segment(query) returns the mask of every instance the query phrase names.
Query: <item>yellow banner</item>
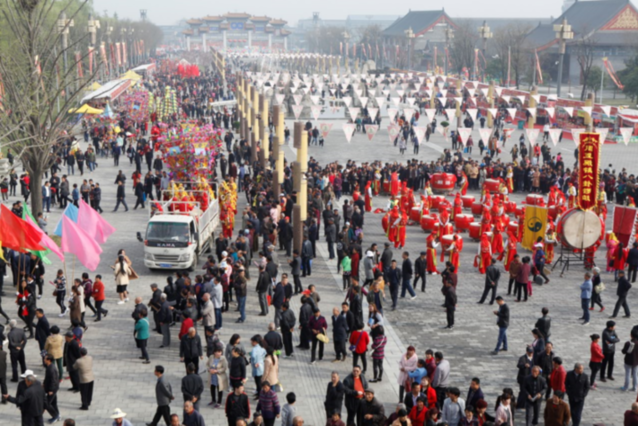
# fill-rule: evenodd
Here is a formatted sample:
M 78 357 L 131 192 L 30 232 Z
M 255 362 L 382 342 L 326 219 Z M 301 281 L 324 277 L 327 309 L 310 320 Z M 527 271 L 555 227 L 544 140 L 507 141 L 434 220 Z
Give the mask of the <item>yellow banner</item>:
M 544 238 L 547 225 L 548 211 L 547 207 L 531 206 L 526 206 L 525 211 L 525 216 L 523 224 L 524 228 L 521 246 L 531 251 L 539 236 Z

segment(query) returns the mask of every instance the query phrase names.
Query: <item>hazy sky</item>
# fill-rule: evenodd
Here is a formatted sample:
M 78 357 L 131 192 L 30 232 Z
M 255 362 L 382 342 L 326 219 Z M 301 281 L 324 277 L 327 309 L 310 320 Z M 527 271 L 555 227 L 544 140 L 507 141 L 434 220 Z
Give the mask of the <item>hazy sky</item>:
M 533 1 L 513 0 L 432 0 L 428 1 L 418 0 L 385 1 L 343 0 L 298 1 L 288 0 L 239 0 L 227 2 L 196 0 L 93 0 L 95 8 L 102 13 L 106 9 L 110 15 L 116 11 L 121 18 L 139 19 L 140 9 L 147 9 L 149 20 L 160 25 L 172 25 L 181 19 L 211 15 L 218 15 L 230 12 L 244 12 L 256 15 L 265 15 L 286 20 L 292 25 L 296 25 L 297 20 L 312 17 L 312 12 L 319 12 L 322 19 L 343 19 L 348 15 L 402 15 L 411 10 L 435 10 L 443 7 L 451 17 L 538 17 L 560 16 L 563 0 L 537 0 Z

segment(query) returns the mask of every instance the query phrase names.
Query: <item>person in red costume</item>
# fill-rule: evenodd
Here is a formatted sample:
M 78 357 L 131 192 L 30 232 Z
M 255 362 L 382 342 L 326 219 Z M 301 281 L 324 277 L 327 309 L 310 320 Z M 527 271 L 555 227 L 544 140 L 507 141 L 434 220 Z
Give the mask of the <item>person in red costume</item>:
M 479 244 L 478 251 L 475 264 L 479 269 L 479 274 L 485 274 L 487 266 L 489 266 L 492 258 L 492 253 L 491 244 L 487 234 L 483 233 Z
M 457 215 L 462 214 L 462 210 L 463 206 L 462 205 L 461 194 L 457 193 L 453 202 L 452 216 L 451 219 L 453 220 L 455 219 Z
M 421 215 L 428 215 L 430 210 L 430 202 L 429 197 L 425 196 L 426 195 L 421 195 Z
M 391 175 L 391 180 L 390 185 L 391 193 L 392 197 L 396 197 L 399 193 L 400 185 L 397 172 L 393 172 Z
M 388 229 L 387 233 L 388 239 L 393 244 L 397 239 L 398 230 L 398 226 L 400 221 L 400 215 L 399 210 L 397 206 L 394 206 L 390 212 L 388 223 Z
M 426 266 L 428 274 L 438 274 L 437 265 L 437 257 L 436 248 L 439 244 L 438 239 L 434 233 L 431 233 L 426 239 Z
M 629 249 L 625 248 L 622 242 L 619 242 L 617 247 L 613 256 L 613 267 L 615 270 L 615 277 L 614 281 L 618 280 L 618 270 L 624 270 L 625 268 Z
M 575 206 L 576 202 L 577 191 L 572 182 L 569 182 L 568 187 L 567 196 L 568 194 L 568 208 L 572 208 Z
M 442 210 L 440 214 L 439 221 L 438 237 L 439 239 L 443 236 L 448 235 L 452 235 L 454 232 L 453 226 L 450 219 L 450 215 L 448 210 Z
M 455 271 L 458 271 L 459 266 L 460 262 L 460 251 L 462 250 L 463 244 L 462 240 L 456 233 L 453 237 L 453 241 L 449 248 L 446 251 L 448 256 L 448 260 L 454 265 Z
M 357 201 L 360 198 L 361 194 L 359 189 L 359 185 L 357 184 L 355 184 L 355 187 L 352 195 L 353 197 L 353 201 Z
M 406 212 L 402 209 L 400 216 L 398 227 L 397 234 L 394 244 L 395 248 L 403 248 L 405 245 L 406 235 L 406 231 L 408 220 L 408 216 Z
M 492 252 L 494 255 L 498 255 L 498 260 L 502 261 L 504 254 L 504 248 L 503 233 L 504 229 L 502 224 L 499 220 L 494 227 L 494 229 L 491 244 Z
M 372 198 L 371 181 L 368 181 L 365 188 L 365 211 L 367 212 L 371 212 L 372 210 Z
M 512 232 L 508 232 L 508 238 L 505 250 L 505 255 L 504 266 L 505 270 L 509 272 L 509 268 L 510 264 L 516 255 L 517 253 L 517 245 L 518 241 L 516 237 Z
M 382 227 L 385 234 L 388 235 L 389 231 L 389 223 L 391 211 L 389 211 L 385 213 L 382 219 Z
M 488 208 L 484 206 L 483 211 L 483 215 L 481 221 L 481 229 L 480 234 L 484 234 L 487 232 L 491 232 L 492 230 L 492 217 Z
M 548 203 L 547 201 L 548 207 L 550 207 L 556 205 L 558 200 L 558 196 L 556 192 L 556 188 L 557 187 L 554 186 L 550 187 L 550 192 L 548 196 Z

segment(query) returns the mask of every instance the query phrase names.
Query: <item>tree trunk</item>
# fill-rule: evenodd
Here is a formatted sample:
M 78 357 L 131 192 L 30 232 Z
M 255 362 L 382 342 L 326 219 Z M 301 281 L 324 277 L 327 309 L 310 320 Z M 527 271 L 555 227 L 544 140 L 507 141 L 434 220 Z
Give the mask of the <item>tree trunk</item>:
M 41 167 L 27 167 L 27 170 L 29 170 L 30 181 L 31 203 L 31 209 L 32 213 L 36 218 L 38 213 L 42 212 L 43 205 L 42 200 L 42 179 L 44 172 L 39 168 Z

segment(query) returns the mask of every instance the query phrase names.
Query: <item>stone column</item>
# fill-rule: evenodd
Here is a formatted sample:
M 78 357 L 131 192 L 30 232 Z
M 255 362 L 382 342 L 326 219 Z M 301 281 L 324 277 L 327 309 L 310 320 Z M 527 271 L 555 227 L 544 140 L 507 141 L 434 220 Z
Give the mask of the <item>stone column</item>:
M 490 81 L 487 96 L 489 104 L 489 108 L 494 108 L 495 100 L 494 94 L 495 94 L 494 86 L 494 81 Z M 494 117 L 488 111 L 487 116 L 487 124 L 489 128 L 492 128 L 494 123 Z
M 223 51 L 226 52 L 227 48 L 227 31 L 225 30 L 222 31 L 223 45 Z
M 538 92 L 537 86 L 533 86 L 529 96 L 528 105 L 529 108 L 534 108 L 538 105 L 537 104 L 536 100 L 532 97 L 532 95 L 536 95 Z M 534 116 L 530 114 L 530 116 L 527 123 L 527 128 L 532 129 L 534 128 L 535 120 L 535 116 Z
M 202 52 L 206 53 L 207 52 L 206 39 L 206 33 L 202 32 Z
M 463 127 L 462 126 L 462 122 L 461 103 L 459 102 L 455 102 L 456 104 L 456 113 L 455 115 L 457 119 L 457 128 Z M 456 97 L 463 97 L 462 92 L 462 82 L 460 78 L 458 78 L 456 82 Z
M 293 250 L 297 250 L 301 254 L 301 250 L 303 241 L 303 223 L 301 219 L 301 206 L 297 204 L 293 206 Z
M 593 121 L 591 115 L 592 114 L 586 114 L 584 118 L 584 123 L 588 132 L 592 132 L 593 130 Z M 588 107 L 593 107 L 594 105 L 594 97 L 593 93 L 588 93 L 585 102 L 585 106 Z M 601 143 L 604 143 L 604 140 L 601 140 Z M 592 113 L 593 115 L 593 110 Z

